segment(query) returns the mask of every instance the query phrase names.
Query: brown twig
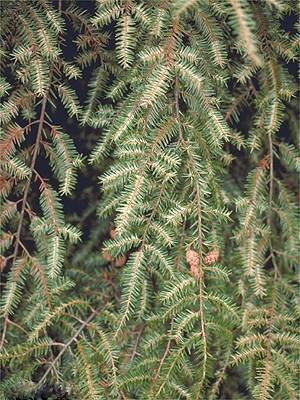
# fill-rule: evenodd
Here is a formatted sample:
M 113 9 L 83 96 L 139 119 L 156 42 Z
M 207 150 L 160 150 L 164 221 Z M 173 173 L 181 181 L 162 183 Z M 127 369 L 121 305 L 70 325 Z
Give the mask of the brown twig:
M 80 334 L 81 332 L 89 323 L 98 313 L 98 310 L 94 310 L 90 315 L 82 324 L 69 341 L 65 344 L 63 348 L 58 354 L 54 360 L 52 361 L 44 374 L 37 384 L 38 388 L 44 381 L 48 375 L 54 367 L 56 363 L 62 356 L 68 348 L 77 338 Z
M 131 364 L 132 362 L 137 354 L 138 354 L 137 352 L 137 348 L 142 334 L 145 326 L 143 325 L 142 325 L 139 330 L 138 333 L 133 350 L 131 355 L 130 362 Z
M 153 382 L 156 382 L 159 377 L 162 366 L 169 352 L 171 344 L 171 339 L 169 339 L 169 340 L 166 347 L 165 351 L 162 358 L 161 358 L 159 366 L 155 376 L 153 380 Z
M 26 184 L 23 197 L 22 205 L 18 227 L 16 235 L 16 243 L 14 251 L 13 261 L 13 265 L 16 260 L 16 259 L 18 252 L 20 236 L 23 223 L 24 216 L 26 205 L 27 199 L 29 192 L 30 187 L 31 179 L 29 179 Z M 46 106 L 47 100 L 46 95 L 43 99 L 41 111 L 41 116 L 39 120 L 39 123 L 37 135 L 35 143 L 34 150 L 30 167 L 31 171 L 33 172 L 36 161 L 38 153 L 39 147 L 39 143 L 41 138 L 44 121 Z
M 201 274 L 199 281 L 199 289 L 200 311 L 200 321 L 201 329 L 203 340 L 203 367 L 201 380 L 199 384 L 199 389 L 197 399 L 201 392 L 201 388 L 204 382 L 206 374 L 206 368 L 208 353 L 208 349 L 205 318 L 204 311 L 204 306 L 203 302 L 204 298 L 204 286 L 203 275 Z M 190 153 L 189 149 L 185 141 L 183 134 L 180 117 L 179 98 L 179 86 L 177 77 L 176 76 L 175 87 L 175 103 L 176 117 L 178 122 L 180 139 L 183 145 L 184 150 L 186 151 L 190 162 L 191 168 L 193 171 L 195 176 L 197 175 L 197 171 L 194 162 L 193 158 Z M 202 218 L 201 195 L 201 190 L 198 181 L 196 181 L 196 198 L 195 198 L 197 207 L 198 221 L 198 238 L 200 253 L 200 268 L 202 268 L 203 260 L 202 253 L 201 249 L 203 248 L 202 227 Z
M 29 192 L 31 181 L 29 178 L 25 186 L 19 223 L 15 237 L 15 246 L 13 254 L 12 266 L 14 264 L 18 255 L 20 236 L 23 224 L 24 216 L 26 207 L 27 199 Z M 30 167 L 31 171 L 33 170 L 35 165 L 38 153 L 39 147 L 39 143 L 42 135 L 42 131 L 44 123 L 45 113 L 47 101 L 47 97 L 45 96 L 42 101 L 41 111 L 36 139 L 34 147 L 34 150 Z M 5 312 L 4 317 L 4 325 L 0 345 L 0 349 L 3 347 L 7 330 L 8 322 L 8 314 L 9 313 Z

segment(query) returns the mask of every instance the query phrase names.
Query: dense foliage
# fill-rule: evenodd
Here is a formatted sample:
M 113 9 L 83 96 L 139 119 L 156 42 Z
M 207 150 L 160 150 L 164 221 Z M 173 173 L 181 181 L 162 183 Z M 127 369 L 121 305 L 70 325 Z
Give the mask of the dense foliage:
M 299 301 L 297 290 L 296 264 L 299 260 L 298 175 L 300 168 L 295 69 L 299 40 L 297 33 L 297 1 L 288 0 L 105 0 L 93 1 L 1 0 L 0 159 L 1 234 L 0 238 L 1 302 L 1 399 L 206 399 L 296 399 L 298 391 Z

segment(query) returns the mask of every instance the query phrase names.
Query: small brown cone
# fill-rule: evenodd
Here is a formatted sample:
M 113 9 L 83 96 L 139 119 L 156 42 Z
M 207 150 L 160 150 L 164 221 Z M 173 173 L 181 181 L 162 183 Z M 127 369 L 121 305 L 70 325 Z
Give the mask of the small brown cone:
M 200 259 L 199 254 L 195 251 L 190 249 L 186 251 L 186 260 L 190 267 L 191 272 L 194 277 L 196 278 L 200 278 L 202 274 L 200 268 Z
M 207 254 L 205 258 L 205 263 L 209 265 L 210 265 L 218 261 L 220 254 L 218 249 L 214 250 Z
M 127 258 L 124 254 L 124 256 L 118 257 L 115 261 L 115 266 L 117 267 L 121 267 L 125 265 L 127 260 Z

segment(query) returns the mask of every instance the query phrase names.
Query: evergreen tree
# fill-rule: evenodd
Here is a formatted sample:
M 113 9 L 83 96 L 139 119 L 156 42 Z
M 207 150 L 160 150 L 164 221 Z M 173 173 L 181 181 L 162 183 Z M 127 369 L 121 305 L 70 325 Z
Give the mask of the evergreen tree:
M 88 399 L 259 399 L 296 399 L 299 388 L 297 369 L 299 340 L 298 328 L 299 314 L 296 268 L 299 259 L 298 174 L 300 170 L 297 113 L 297 86 L 293 72 L 299 46 L 296 21 L 297 5 L 295 1 L 259 0 L 101 0 L 94 2 L 31 0 L 1 0 L 1 33 L 0 186 L 1 208 L 0 267 L 2 279 L 1 314 L 1 399 L 39 399 L 46 390 L 49 398 Z M 68 205 L 79 200 L 83 209 L 70 210 Z M 76 54 L 67 49 L 76 45 Z M 84 190 L 77 177 L 85 181 Z

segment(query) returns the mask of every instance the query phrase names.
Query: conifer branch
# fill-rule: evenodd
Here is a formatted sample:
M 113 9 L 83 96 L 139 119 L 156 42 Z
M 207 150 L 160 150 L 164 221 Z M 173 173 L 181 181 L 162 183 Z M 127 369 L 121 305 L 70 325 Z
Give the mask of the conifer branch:
M 204 382 L 206 374 L 206 366 L 208 353 L 207 340 L 204 311 L 203 276 L 202 270 L 200 274 L 199 285 L 199 292 L 200 314 L 201 332 L 203 339 L 203 358 L 202 375 L 201 380 L 199 386 L 199 395 L 200 395 L 202 386 Z M 178 80 L 176 76 L 175 91 L 175 102 L 176 116 L 178 123 L 178 127 L 179 131 L 180 139 L 184 148 L 188 155 L 189 162 L 193 171 L 193 175 L 197 177 L 197 171 L 194 164 L 193 158 L 190 153 L 188 146 L 185 141 L 181 125 L 180 113 L 179 104 L 179 89 Z M 198 237 L 200 257 L 200 269 L 204 268 L 203 267 L 203 261 L 202 250 L 203 246 L 202 231 L 201 190 L 199 186 L 198 179 L 196 178 L 195 182 L 196 190 L 196 202 L 198 222 L 197 223 L 198 233 Z
M 297 295 L 295 275 L 299 246 L 297 174 L 300 170 L 297 115 L 297 87 L 293 70 L 299 47 L 293 0 L 288 4 L 281 0 L 175 1 L 171 2 L 106 0 L 85 4 L 36 0 L 31 3 L 8 0 L 1 4 L 0 99 L 0 203 L 0 271 L 3 278 L 1 303 L 3 326 L 0 344 L 0 358 L 3 374 L 0 389 L 6 399 L 42 396 L 102 399 L 214 399 L 218 397 L 288 400 L 296 398 L 299 337 L 297 330 Z M 85 157 L 77 152 L 77 143 L 91 165 L 84 166 Z M 95 179 L 98 174 L 101 196 Z
M 27 200 L 30 188 L 31 181 L 32 180 L 28 179 L 24 189 L 24 193 L 22 202 L 20 215 L 19 222 L 16 233 L 15 238 L 15 244 L 12 261 L 13 266 L 15 264 L 18 253 L 20 242 L 20 237 L 24 219 Z M 45 96 L 42 101 L 41 105 L 41 109 L 36 138 L 34 149 L 30 166 L 31 171 L 33 171 L 36 161 L 38 154 L 39 148 L 39 144 L 41 139 L 44 122 L 47 101 L 47 97 Z M 4 346 L 5 339 L 7 328 L 7 320 L 8 316 L 7 312 L 3 315 L 4 321 L 4 325 L 0 345 L 0 349 Z
M 43 384 L 45 380 L 56 364 L 70 346 L 77 338 L 81 333 L 83 329 L 85 329 L 92 320 L 98 313 L 99 312 L 98 310 L 94 310 L 89 316 L 81 325 L 68 342 L 64 344 L 62 349 L 51 363 L 37 384 L 37 387 L 39 387 Z

